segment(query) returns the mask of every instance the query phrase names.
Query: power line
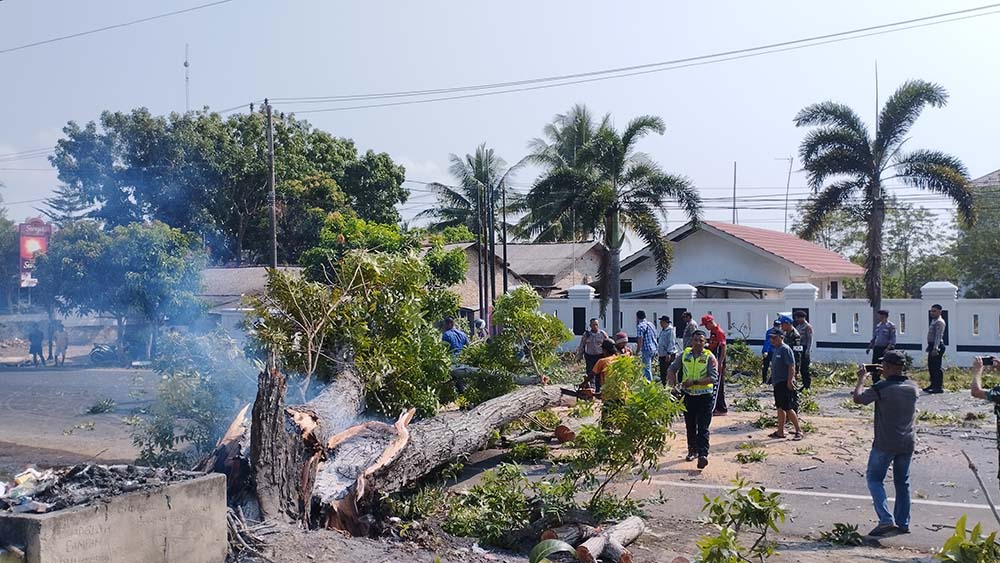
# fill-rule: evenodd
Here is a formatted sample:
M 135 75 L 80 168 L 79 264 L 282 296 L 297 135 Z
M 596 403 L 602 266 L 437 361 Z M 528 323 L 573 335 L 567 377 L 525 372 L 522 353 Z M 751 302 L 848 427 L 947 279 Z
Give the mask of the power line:
M 998 14 L 999 10 L 947 18 L 954 15 L 998 8 L 1000 4 L 992 4 L 977 8 L 940 14 L 830 34 L 766 45 L 641 65 L 581 73 L 508 82 L 420 91 L 395 92 L 382 94 L 357 94 L 353 95 L 307 98 L 297 101 L 293 98 L 274 98 L 280 100 L 303 104 L 421 96 L 429 95 L 421 92 L 456 92 L 482 90 L 494 90 L 476 93 L 404 101 L 334 107 L 296 111 L 297 114 L 319 113 L 420 104 L 538 90 L 622 78 L 723 62 L 800 49 L 946 23 Z M 507 84 L 518 85 L 533 84 L 537 85 L 502 89 Z M 578 76 L 589 78 L 571 79 Z
M 126 22 L 111 25 L 89 30 L 56 37 L 3 49 L 0 49 L 0 54 L 5 54 L 34 47 L 45 45 L 65 40 L 77 38 L 102 32 L 125 27 L 204 9 L 228 3 L 235 0 L 220 0 L 213 2 L 175 11 L 160 14 Z

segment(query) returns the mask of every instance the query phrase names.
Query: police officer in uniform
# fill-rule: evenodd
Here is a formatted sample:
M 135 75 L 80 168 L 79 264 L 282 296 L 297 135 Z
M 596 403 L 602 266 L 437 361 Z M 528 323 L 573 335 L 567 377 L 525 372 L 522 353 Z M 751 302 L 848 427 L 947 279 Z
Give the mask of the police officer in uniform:
M 698 329 L 692 337 L 689 346 L 673 361 L 668 370 L 668 379 L 670 386 L 679 388 L 686 409 L 684 414 L 688 449 L 687 461 L 697 460 L 697 467 L 702 470 L 708 463 L 710 426 L 714 408 L 714 387 L 719 379 L 719 364 L 715 356 L 705 347 L 707 338 L 705 331 Z

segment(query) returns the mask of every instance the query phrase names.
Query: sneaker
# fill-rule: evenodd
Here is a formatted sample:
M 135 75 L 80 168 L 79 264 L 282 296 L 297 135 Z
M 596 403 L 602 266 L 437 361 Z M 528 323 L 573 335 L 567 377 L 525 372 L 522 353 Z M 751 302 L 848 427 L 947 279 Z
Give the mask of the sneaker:
M 929 388 L 924 390 L 926 393 L 931 394 L 941 394 L 943 393 L 943 389 L 937 388 Z
M 725 416 L 728 414 L 728 410 L 717 410 L 713 412 L 713 416 Z
M 909 534 L 910 530 L 908 526 L 898 526 L 896 529 L 897 533 L 902 534 Z
M 689 452 L 684 460 L 689 462 L 693 461 L 698 457 L 696 453 L 692 452 Z
M 880 524 L 870 531 L 868 535 L 875 537 L 883 536 L 896 529 L 896 527 L 892 524 Z
M 699 458 L 698 456 L 697 467 L 699 469 L 704 469 L 708 464 L 708 458 L 705 456 L 700 456 Z

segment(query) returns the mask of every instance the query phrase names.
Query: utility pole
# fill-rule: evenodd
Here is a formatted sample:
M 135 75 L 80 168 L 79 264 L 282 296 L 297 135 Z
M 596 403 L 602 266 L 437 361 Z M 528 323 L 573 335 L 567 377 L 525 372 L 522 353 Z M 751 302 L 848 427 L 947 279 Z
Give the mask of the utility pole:
M 508 265 L 507 242 L 508 237 L 507 228 L 507 216 L 506 193 L 506 181 L 501 183 L 502 227 L 503 231 L 502 236 L 503 282 L 503 293 L 506 294 L 509 288 L 508 275 L 509 268 Z
M 487 209 L 489 214 L 487 224 L 489 231 L 489 260 L 488 264 L 490 295 L 490 308 L 495 303 L 496 297 L 496 281 L 495 270 L 496 254 L 495 249 L 496 237 L 495 218 L 496 220 L 495 205 L 495 195 L 493 185 L 488 182 L 487 184 L 488 204 Z
M 278 265 L 277 255 L 276 212 L 275 173 L 274 156 L 273 129 L 272 108 L 268 99 L 265 98 L 264 102 L 266 110 L 267 127 L 266 133 L 268 156 L 268 180 L 270 216 L 271 242 L 271 258 L 270 262 L 271 268 L 277 269 Z
M 786 191 L 784 211 L 784 232 L 788 233 L 788 211 L 790 188 L 790 181 L 794 159 L 792 156 L 782 158 L 775 158 L 775 160 L 787 160 L 789 164 L 786 185 Z
M 185 71 L 185 113 L 190 112 L 190 75 L 189 71 L 190 67 L 189 58 L 189 45 L 185 43 L 185 59 L 183 64 Z
M 732 209 L 732 221 L 734 225 L 738 224 L 737 205 L 737 178 L 736 163 L 734 160 L 733 167 L 733 186 Z
M 483 269 L 483 217 L 482 206 L 483 194 L 481 189 L 477 187 L 476 215 L 477 217 L 476 228 L 477 265 L 478 287 L 479 309 L 480 318 L 485 320 L 485 314 L 484 301 L 485 291 Z

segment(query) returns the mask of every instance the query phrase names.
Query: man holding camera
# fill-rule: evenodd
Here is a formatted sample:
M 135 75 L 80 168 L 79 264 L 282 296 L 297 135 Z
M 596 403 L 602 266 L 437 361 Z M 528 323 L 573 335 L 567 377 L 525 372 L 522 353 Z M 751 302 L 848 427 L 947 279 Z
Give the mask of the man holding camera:
M 995 369 L 999 362 L 995 356 L 975 357 L 972 366 L 972 375 L 971 396 L 994 403 L 994 412 L 996 416 L 997 430 L 998 458 L 1000 458 L 1000 386 L 996 386 L 990 389 L 984 389 L 982 385 L 982 374 L 985 366 Z M 998 467 L 998 479 L 1000 479 L 1000 467 Z
M 857 384 L 852 394 L 854 403 L 864 405 L 875 403 L 874 438 L 867 465 L 866 479 L 879 523 L 868 535 L 882 536 L 894 531 L 904 534 L 909 533 L 910 513 L 909 468 L 915 446 L 915 406 L 919 394 L 916 384 L 909 380 L 904 372 L 905 356 L 901 351 L 889 350 L 882 356 L 881 373 L 883 380 L 865 390 L 865 379 L 869 372 L 870 366 L 860 366 L 857 372 Z M 884 482 L 890 463 L 893 468 L 893 479 L 895 491 L 895 504 L 893 512 L 889 512 Z
M 943 393 L 943 372 L 942 363 L 945 347 L 943 340 L 945 332 L 946 324 L 942 316 L 942 306 L 934 303 L 929 310 L 930 322 L 927 337 L 927 347 L 928 359 L 927 363 L 930 376 L 930 385 L 922 390 L 927 393 L 934 394 Z

